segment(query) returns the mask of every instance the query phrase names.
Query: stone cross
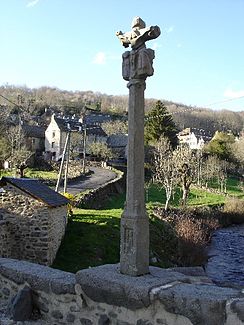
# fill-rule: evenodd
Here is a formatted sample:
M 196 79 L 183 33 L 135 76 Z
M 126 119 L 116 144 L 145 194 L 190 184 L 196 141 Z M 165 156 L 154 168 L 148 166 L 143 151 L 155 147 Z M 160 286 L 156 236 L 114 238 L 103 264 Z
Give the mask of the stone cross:
M 132 50 L 125 52 L 122 56 L 123 60 L 122 67 L 122 75 L 125 80 L 128 81 L 129 95 L 128 122 L 128 146 L 127 169 L 127 180 L 126 199 L 124 211 L 121 217 L 120 263 L 120 272 L 132 276 L 137 276 L 149 273 L 149 222 L 145 207 L 144 188 L 144 91 L 146 87 L 145 81 L 147 77 L 153 75 L 154 71 L 152 65 L 154 57 L 154 50 L 146 48 L 145 43 L 146 41 L 157 38 L 160 34 L 160 28 L 157 26 L 146 27 L 145 22 L 139 17 L 135 17 L 132 22 L 132 31 L 124 33 L 120 31 L 116 33 L 122 44 L 126 49 L 130 45 Z

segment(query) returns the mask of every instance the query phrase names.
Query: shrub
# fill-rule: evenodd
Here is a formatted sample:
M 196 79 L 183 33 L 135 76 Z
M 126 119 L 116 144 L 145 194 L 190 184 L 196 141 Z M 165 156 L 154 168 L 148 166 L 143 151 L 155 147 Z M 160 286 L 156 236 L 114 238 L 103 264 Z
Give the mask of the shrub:
M 167 244 L 161 240 L 158 242 L 158 246 L 163 245 L 163 248 L 158 247 L 157 251 L 160 255 L 162 260 L 170 257 L 167 255 L 171 254 L 170 261 L 180 266 L 194 266 L 206 264 L 207 258 L 206 245 L 210 240 L 212 232 L 219 227 L 219 223 L 217 217 L 211 217 L 209 209 L 206 210 L 202 209 L 182 210 L 172 209 L 166 213 L 163 209 L 156 208 L 155 213 L 159 222 L 165 225 L 162 227 L 157 226 L 157 232 L 161 233 L 156 237 L 158 238 L 163 237 Z M 169 236 L 165 230 L 166 229 L 171 229 Z M 165 223 L 169 225 L 166 228 Z M 171 249 L 167 250 L 169 246 Z
M 227 200 L 224 206 L 224 210 L 223 211 L 230 219 L 231 223 L 238 223 L 236 224 L 244 223 L 244 200 L 243 200 L 236 198 L 231 198 Z

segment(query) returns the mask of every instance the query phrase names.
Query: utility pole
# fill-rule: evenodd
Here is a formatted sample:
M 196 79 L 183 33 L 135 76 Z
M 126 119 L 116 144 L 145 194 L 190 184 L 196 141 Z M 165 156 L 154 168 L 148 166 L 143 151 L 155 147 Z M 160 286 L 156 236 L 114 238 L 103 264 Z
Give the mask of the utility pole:
M 67 188 L 68 172 L 69 159 L 70 155 L 70 143 L 71 133 L 69 130 L 69 134 L 67 147 L 66 162 L 65 174 L 64 179 L 64 193 L 66 193 Z
M 84 124 L 83 137 L 83 156 L 82 169 L 82 173 L 85 174 L 86 164 L 86 141 L 87 131 L 86 124 Z
M 67 149 L 70 137 L 71 132 L 69 129 L 66 137 L 66 139 L 65 144 L 63 152 L 62 157 L 60 168 L 57 182 L 56 186 L 55 191 L 58 192 L 60 184 L 62 173 L 64 163 Z

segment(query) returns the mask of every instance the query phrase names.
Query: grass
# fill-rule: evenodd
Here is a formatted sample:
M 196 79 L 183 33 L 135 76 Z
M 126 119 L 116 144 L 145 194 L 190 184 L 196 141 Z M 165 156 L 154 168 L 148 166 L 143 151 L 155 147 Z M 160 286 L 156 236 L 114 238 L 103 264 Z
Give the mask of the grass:
M 58 175 L 57 171 L 42 171 L 30 168 L 27 168 L 24 173 L 25 177 L 32 178 L 43 179 L 52 180 L 52 179 L 56 180 L 58 176 Z M 16 173 L 16 171 L 15 170 L 9 171 L 0 170 L 0 177 L 5 176 L 10 176 L 15 177 Z
M 25 176 L 29 178 L 45 179 L 50 180 L 56 180 L 58 176 L 58 172 L 56 171 L 42 171 L 29 168 L 27 168 L 25 172 Z
M 68 224 L 65 236 L 52 267 L 71 272 L 76 272 L 81 269 L 99 265 L 119 262 L 120 217 L 122 212 L 126 195 L 122 194 L 116 197 L 111 197 L 105 204 L 104 209 L 97 210 L 81 209 L 74 209 L 74 220 Z M 165 255 L 165 260 L 161 261 L 160 266 L 167 267 L 171 266 L 169 260 L 175 249 L 171 244 L 175 241 L 174 232 L 170 226 L 152 217 L 150 218 L 151 240 L 151 251 L 162 251 L 161 255 Z M 192 188 L 188 202 L 188 206 L 209 206 L 223 204 L 227 198 L 223 195 L 207 192 L 202 189 Z M 158 206 L 163 206 L 165 199 L 165 195 L 163 190 L 152 184 L 149 189 L 147 195 L 147 207 L 150 216 L 153 207 Z M 237 181 L 231 179 L 229 182 L 229 193 L 241 197 Z M 181 192 L 179 188 L 175 194 L 170 206 L 178 207 L 181 196 Z M 168 241 L 163 239 L 165 236 Z
M 238 197 L 242 199 L 244 199 L 244 193 L 243 188 L 239 185 L 241 185 L 240 181 L 235 177 L 229 177 L 227 180 L 226 186 L 226 190 L 227 194 L 233 196 Z M 219 187 L 219 186 L 216 179 L 215 181 L 210 182 L 209 185 L 210 188 L 218 189 Z
M 74 209 L 75 220 L 74 220 L 68 224 L 65 237 L 59 250 L 55 261 L 52 267 L 71 272 L 77 272 L 78 270 L 92 266 L 97 266 L 102 264 L 115 263 L 119 262 L 119 249 L 120 227 L 120 217 L 123 210 L 118 208 L 116 209 L 92 210 L 78 209 Z
M 125 198 L 125 194 L 113 197 L 105 203 L 104 209 L 97 210 L 83 209 L 74 209 L 74 213 L 75 219 L 68 224 L 65 236 L 54 263 L 52 267 L 71 272 L 76 272 L 81 269 L 108 263 L 115 263 L 119 262 L 120 218 L 124 204 Z M 157 219 L 151 218 L 150 223 L 151 232 L 158 235 L 157 240 L 151 240 L 151 246 L 152 250 L 157 251 L 160 242 L 162 241 L 164 247 L 165 259 L 160 265 L 166 267 L 170 266 L 168 257 L 173 254 L 172 247 L 165 245 L 165 241 L 161 240 L 160 234 L 158 234 L 158 229 L 168 238 L 171 243 L 174 238 L 174 234 L 171 228 L 165 224 L 160 226 Z M 225 197 L 214 193 L 210 193 L 197 189 L 192 189 L 188 203 L 191 206 L 214 205 L 224 203 Z M 159 205 L 163 206 L 164 200 L 164 192 L 154 184 L 150 186 L 148 193 L 147 207 L 150 213 L 153 207 Z M 178 190 L 172 203 L 174 207 L 178 206 L 181 194 Z
M 202 206 L 209 205 L 207 206 L 218 205 L 223 204 L 225 201 L 225 196 L 223 195 L 208 192 L 202 189 L 192 188 L 191 189 L 189 197 L 188 202 L 187 201 L 188 206 Z M 165 202 L 165 193 L 163 189 L 158 188 L 158 186 L 154 184 L 152 184 L 149 189 L 148 194 L 146 195 L 147 199 L 147 202 L 148 206 L 163 205 Z M 175 192 L 174 197 L 175 198 L 171 199 L 170 204 L 173 207 L 179 207 L 181 198 L 181 192 L 180 188 L 177 188 Z

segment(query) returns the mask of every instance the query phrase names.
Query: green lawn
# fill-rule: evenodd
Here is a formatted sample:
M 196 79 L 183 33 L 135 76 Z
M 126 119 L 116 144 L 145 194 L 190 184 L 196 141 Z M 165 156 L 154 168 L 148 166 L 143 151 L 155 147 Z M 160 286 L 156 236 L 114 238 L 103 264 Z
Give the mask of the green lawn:
M 75 220 L 68 224 L 65 236 L 54 263 L 52 267 L 71 272 L 75 272 L 81 269 L 108 263 L 117 263 L 119 260 L 119 247 L 120 225 L 120 216 L 123 210 L 118 208 L 119 209 L 94 210 L 76 209 L 74 210 Z
M 70 272 L 75 272 L 81 269 L 108 263 L 115 263 L 119 262 L 119 258 L 120 218 L 124 204 L 125 199 L 125 195 L 123 194 L 116 197 L 111 197 L 105 205 L 104 209 L 97 210 L 79 209 L 74 209 L 74 213 L 75 219 L 68 224 L 66 234 L 53 265 L 54 268 L 58 268 Z M 203 190 L 192 188 L 188 203 L 191 206 L 197 206 L 222 204 L 225 200 L 225 196 L 207 192 Z M 147 207 L 150 211 L 151 207 L 157 205 L 163 205 L 165 198 L 164 191 L 159 189 L 156 185 L 151 185 L 147 195 Z M 179 206 L 180 194 L 180 190 L 175 192 L 175 197 L 171 205 L 175 207 Z M 240 195 L 239 191 L 235 182 L 232 189 L 232 194 Z
M 223 204 L 225 201 L 225 196 L 220 194 L 212 193 L 205 191 L 202 189 L 195 188 L 191 188 L 190 194 L 187 202 L 188 206 L 194 206 L 209 205 L 207 206 Z M 150 206 L 159 204 L 162 205 L 165 203 L 165 194 L 164 190 L 159 188 L 157 185 L 153 184 L 150 187 L 148 192 L 146 196 L 148 205 Z M 177 188 L 173 197 L 170 202 L 170 205 L 174 207 L 179 207 L 181 198 L 181 189 Z
M 46 180 L 52 179 L 56 180 L 58 176 L 58 172 L 56 171 L 42 171 L 30 168 L 27 168 L 25 171 L 24 175 L 29 178 L 37 178 L 48 179 Z M 0 170 L 0 177 L 5 176 L 10 176 L 15 177 L 16 172 L 14 170 L 10 171 L 8 171 Z
M 74 220 L 68 224 L 65 236 L 52 267 L 71 272 L 76 272 L 81 269 L 99 265 L 119 262 L 120 223 L 120 218 L 124 204 L 125 198 L 125 193 L 116 197 L 112 197 L 105 204 L 103 209 L 98 210 L 78 209 L 74 209 Z M 225 196 L 209 192 L 192 187 L 188 202 L 189 206 L 207 206 L 223 204 L 226 198 Z M 162 206 L 165 202 L 165 192 L 153 183 L 146 192 L 146 203 L 150 215 L 150 209 L 157 204 Z M 244 199 L 244 191 L 240 188 L 238 180 L 234 178 L 229 178 L 227 184 L 227 194 Z M 41 172 L 31 169 L 26 169 L 26 177 L 53 179 L 57 178 L 57 172 Z M 177 189 L 170 205 L 178 208 L 181 197 L 181 190 Z M 151 220 L 151 228 L 158 229 L 160 225 L 155 224 L 156 220 Z M 165 255 L 170 254 L 171 247 L 166 247 L 164 242 L 166 248 Z M 154 240 L 150 245 L 159 245 L 159 241 Z M 211 183 L 212 188 L 217 188 L 217 183 Z M 164 266 L 171 266 L 167 264 L 167 257 Z M 5 173 L 6 177 L 12 174 Z
M 58 177 L 58 172 L 56 171 L 41 171 L 29 168 L 27 168 L 25 172 L 25 176 L 29 178 L 46 179 L 50 180 L 51 179 L 56 180 Z

